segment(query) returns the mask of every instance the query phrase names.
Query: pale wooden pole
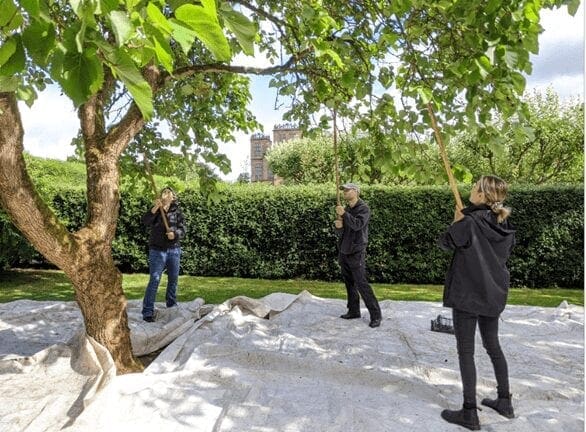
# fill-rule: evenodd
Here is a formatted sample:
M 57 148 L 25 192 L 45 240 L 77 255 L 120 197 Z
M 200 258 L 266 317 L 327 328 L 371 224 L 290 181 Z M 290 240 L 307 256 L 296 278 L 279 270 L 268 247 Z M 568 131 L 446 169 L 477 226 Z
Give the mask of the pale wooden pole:
M 158 190 L 153 176 L 150 168 L 150 164 L 145 152 L 143 152 L 143 157 L 145 168 L 145 170 L 150 181 L 151 186 L 155 200 L 158 195 Z M 159 210 L 167 233 L 171 232 L 167 219 L 166 215 L 162 206 L 159 206 Z
M 443 161 L 446 172 L 447 172 L 449 184 L 455 199 L 456 203 L 456 207 L 460 210 L 464 208 L 457 186 L 457 184 L 453 176 L 450 163 L 447 154 L 436 119 L 431 103 L 432 102 L 428 102 L 427 107 L 428 112 L 430 116 L 432 127 L 434 131 L 435 138 L 438 144 L 440 150 L 440 154 Z
M 340 192 L 340 181 L 339 164 L 338 157 L 337 134 L 337 111 L 334 106 L 333 113 L 333 138 L 335 166 L 334 168 L 335 170 L 336 192 L 337 201 L 337 205 L 341 205 Z

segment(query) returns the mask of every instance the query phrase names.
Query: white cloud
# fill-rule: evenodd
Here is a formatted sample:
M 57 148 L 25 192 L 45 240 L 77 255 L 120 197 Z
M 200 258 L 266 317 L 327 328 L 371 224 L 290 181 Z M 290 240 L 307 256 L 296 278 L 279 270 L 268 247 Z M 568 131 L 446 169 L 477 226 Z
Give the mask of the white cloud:
M 25 150 L 36 156 L 59 159 L 65 159 L 74 153 L 74 147 L 70 145 L 72 139 L 76 136 L 79 129 L 79 121 L 71 101 L 65 96 L 61 95 L 55 87 L 49 87 L 46 91 L 42 92 L 31 108 L 20 102 L 19 107 L 25 132 L 24 139 Z
M 584 7 L 582 2 L 575 16 L 569 15 L 566 7 L 552 10 L 542 10 L 540 17 L 540 23 L 544 29 L 543 33 L 539 36 L 540 50 L 538 56 L 531 56 L 533 67 L 533 73 L 528 78 L 527 83 L 528 90 L 533 89 L 542 90 L 551 86 L 561 97 L 584 96 Z

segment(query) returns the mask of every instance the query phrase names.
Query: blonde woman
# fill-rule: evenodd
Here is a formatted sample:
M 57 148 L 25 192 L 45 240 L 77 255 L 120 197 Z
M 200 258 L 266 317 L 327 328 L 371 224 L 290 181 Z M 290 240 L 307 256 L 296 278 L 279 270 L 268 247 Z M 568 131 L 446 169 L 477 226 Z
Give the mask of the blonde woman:
M 471 205 L 461 210 L 456 209 L 453 223 L 437 242 L 443 250 L 453 251 L 453 258 L 446 277 L 443 300 L 445 306 L 453 309 L 453 319 L 463 390 L 463 408 L 459 410 L 445 410 L 440 414 L 444 420 L 474 430 L 480 430 L 476 400 L 476 370 L 474 360 L 475 331 L 478 324 L 483 344 L 492 362 L 497 382 L 497 399 L 482 399 L 482 404 L 492 408 L 504 417 L 513 418 L 514 414 L 509 387 L 507 362 L 500 346 L 498 334 L 498 322 L 507 300 L 509 285 L 509 275 L 507 263 L 515 242 L 515 230 L 509 222 L 510 209 L 503 205 L 508 189 L 506 182 L 495 176 L 482 176 L 473 186 L 470 196 Z

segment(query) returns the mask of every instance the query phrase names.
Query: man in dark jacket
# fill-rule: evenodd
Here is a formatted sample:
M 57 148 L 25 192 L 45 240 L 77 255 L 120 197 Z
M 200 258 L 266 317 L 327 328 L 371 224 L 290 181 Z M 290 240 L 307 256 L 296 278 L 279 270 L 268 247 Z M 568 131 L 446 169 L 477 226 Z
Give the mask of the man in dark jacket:
M 153 322 L 156 317 L 154 305 L 161 276 L 166 267 L 168 279 L 166 294 L 166 307 L 172 307 L 177 304 L 176 294 L 179 272 L 181 251 L 180 242 L 185 235 L 184 219 L 174 192 L 171 188 L 167 187 L 162 190 L 160 198 L 156 200 L 153 207 L 143 215 L 142 220 L 143 224 L 150 228 L 149 251 L 149 268 L 150 278 L 144 295 L 142 313 L 144 321 Z
M 335 210 L 339 218 L 335 221 L 336 231 L 339 237 L 339 262 L 348 297 L 347 304 L 348 312 L 340 316 L 344 319 L 354 319 L 360 317 L 360 296 L 363 300 L 370 314 L 370 321 L 369 326 L 373 328 L 380 326 L 382 317 L 380 307 L 375 295 L 367 280 L 365 267 L 366 249 L 368 241 L 368 225 L 370 217 L 370 210 L 367 204 L 359 197 L 360 189 L 355 183 L 346 183 L 340 187 L 344 194 L 344 198 L 349 204 L 345 207 L 338 205 Z

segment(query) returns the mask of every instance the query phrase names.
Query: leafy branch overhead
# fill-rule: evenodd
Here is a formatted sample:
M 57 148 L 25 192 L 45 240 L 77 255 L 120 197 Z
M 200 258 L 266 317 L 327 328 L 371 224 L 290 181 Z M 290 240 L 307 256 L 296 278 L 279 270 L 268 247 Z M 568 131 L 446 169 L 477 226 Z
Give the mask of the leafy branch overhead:
M 104 88 L 108 73 L 123 83 L 147 120 L 154 114 L 153 93 L 162 88 L 161 74 L 149 78 L 144 69 L 154 66 L 164 71 L 162 75 L 172 77 L 179 69 L 182 76 L 205 71 L 271 73 L 282 94 L 292 98 L 290 117 L 305 122 L 309 113 L 317 111 L 322 103 L 338 100 L 337 104 L 346 105 L 345 115 L 352 117 L 349 102 L 369 108 L 371 116 L 362 119 L 362 127 L 391 127 L 398 131 L 423 131 L 427 121 L 420 108 L 431 100 L 450 124 L 472 123 L 484 127 L 494 108 L 510 115 L 518 110 L 518 99 L 525 87 L 524 73 L 531 73 L 529 54 L 538 52 L 539 12 L 542 2 L 538 0 L 443 0 L 435 2 L 408 0 L 385 2 L 283 1 L 249 1 L 217 2 L 213 0 L 188 1 L 84 0 L 59 1 L 41 0 L 0 0 L 0 91 L 17 91 L 20 98 L 32 104 L 36 89 L 43 89 L 47 79 L 29 80 L 30 65 L 39 68 L 60 85 L 77 107 Z M 278 66 L 271 68 L 230 68 L 235 54 L 255 55 L 260 53 Z M 580 2 L 574 0 L 548 0 L 543 7 L 567 5 L 570 13 L 575 13 Z M 404 103 L 397 106 L 384 97 L 392 89 L 401 93 Z M 288 58 L 294 61 L 281 68 Z M 195 49 L 199 55 L 189 58 Z

